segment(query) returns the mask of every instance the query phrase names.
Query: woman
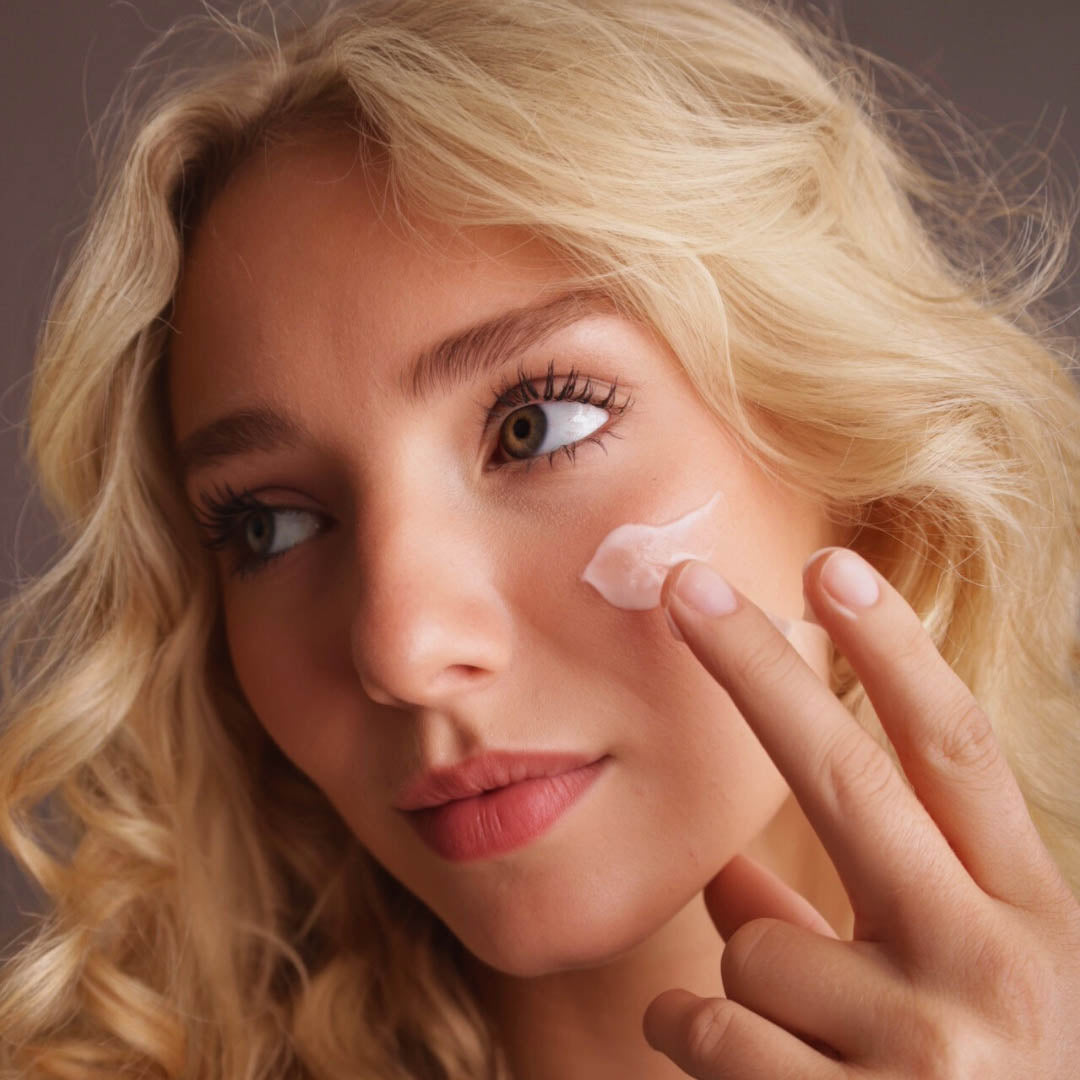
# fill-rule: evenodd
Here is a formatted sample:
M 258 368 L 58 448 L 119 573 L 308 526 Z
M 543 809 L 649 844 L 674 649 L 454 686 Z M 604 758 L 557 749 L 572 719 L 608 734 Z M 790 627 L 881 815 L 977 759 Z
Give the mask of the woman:
M 212 16 L 184 24 L 244 48 L 158 87 L 118 145 L 80 250 L 56 292 L 35 360 L 29 454 L 68 543 L 60 559 L 7 609 L 2 841 L 50 898 L 53 913 L 6 963 L 0 1009 L 7 1076 L 540 1077 L 1067 1077 L 1080 1046 L 1080 809 L 1077 798 L 1080 404 L 1067 353 L 1034 314 L 1068 248 L 1063 229 L 1029 202 L 986 204 L 917 164 L 847 48 L 784 12 L 710 0 L 375 0 L 329 5 L 289 28 Z M 1003 245 L 988 224 L 1003 214 L 1016 242 Z M 53 821 L 30 814 L 49 795 Z

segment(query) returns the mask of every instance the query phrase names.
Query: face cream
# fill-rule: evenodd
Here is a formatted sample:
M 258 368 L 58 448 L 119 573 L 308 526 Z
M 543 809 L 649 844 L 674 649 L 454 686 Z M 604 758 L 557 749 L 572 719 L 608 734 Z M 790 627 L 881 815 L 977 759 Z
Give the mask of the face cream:
M 657 525 L 629 523 L 618 526 L 603 539 L 581 576 L 581 580 L 591 585 L 612 605 L 629 610 L 645 610 L 658 607 L 663 583 L 669 568 L 687 559 L 707 560 L 713 551 L 716 526 L 713 514 L 718 507 L 728 508 L 724 492 L 717 491 L 705 504 L 665 524 Z
M 706 561 L 713 552 L 717 509 L 727 510 L 727 499 L 722 491 L 717 491 L 705 504 L 665 524 L 626 523 L 615 528 L 604 537 L 581 576 L 581 580 L 592 586 L 613 606 L 630 610 L 648 610 L 659 606 L 663 582 L 671 567 L 687 559 Z M 795 648 L 819 673 L 827 671 L 832 644 L 827 632 L 820 626 L 802 619 L 785 619 L 765 613 L 789 639 Z

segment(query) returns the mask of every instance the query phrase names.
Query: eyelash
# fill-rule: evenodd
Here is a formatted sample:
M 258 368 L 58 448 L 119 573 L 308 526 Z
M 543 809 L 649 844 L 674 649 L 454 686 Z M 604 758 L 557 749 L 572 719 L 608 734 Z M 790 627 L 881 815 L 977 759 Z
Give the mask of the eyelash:
M 277 559 L 292 552 L 292 548 L 267 556 L 254 555 L 243 548 L 242 528 L 248 515 L 256 513 L 283 513 L 294 508 L 271 506 L 262 502 L 248 490 L 236 492 L 227 483 L 212 495 L 204 492 L 200 497 L 206 514 L 196 511 L 196 515 L 209 536 L 202 545 L 212 550 L 235 549 L 238 553 L 230 572 L 241 579 L 253 576 Z M 539 381 L 538 377 L 528 377 L 520 366 L 516 375 L 495 391 L 493 404 L 485 409 L 482 430 L 484 436 L 497 420 L 501 422 L 507 415 L 536 401 L 571 401 L 594 405 L 611 413 L 614 419 L 620 416 L 633 404 L 630 398 L 616 405 L 617 381 L 604 395 L 593 389 L 592 379 L 586 376 L 584 387 L 577 393 L 578 370 L 571 368 L 559 390 L 555 390 L 554 364 L 549 362 L 542 393 L 537 391 L 533 383 Z M 545 455 L 553 468 L 556 454 L 565 453 L 572 463 L 576 463 L 576 448 L 587 441 L 601 445 L 605 436 L 622 437 L 612 430 L 613 425 L 610 420 L 606 427 L 542 455 L 501 462 L 492 468 L 529 469 Z

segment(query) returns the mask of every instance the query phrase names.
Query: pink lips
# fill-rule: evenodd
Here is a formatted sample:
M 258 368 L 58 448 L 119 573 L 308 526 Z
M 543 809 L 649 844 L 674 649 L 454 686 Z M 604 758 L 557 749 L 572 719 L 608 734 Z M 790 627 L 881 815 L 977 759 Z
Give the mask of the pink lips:
M 596 755 L 589 756 L 575 753 L 542 751 L 524 752 L 490 751 L 450 767 L 431 768 L 405 786 L 395 805 L 401 810 L 414 810 L 436 806 L 454 799 L 465 798 L 527 779 L 555 776 L 597 761 Z
M 457 862 L 493 856 L 518 848 L 545 832 L 597 780 L 610 758 L 592 759 L 566 754 L 519 754 L 494 753 L 466 762 L 451 770 L 432 770 L 407 790 L 398 804 L 425 843 L 443 857 Z

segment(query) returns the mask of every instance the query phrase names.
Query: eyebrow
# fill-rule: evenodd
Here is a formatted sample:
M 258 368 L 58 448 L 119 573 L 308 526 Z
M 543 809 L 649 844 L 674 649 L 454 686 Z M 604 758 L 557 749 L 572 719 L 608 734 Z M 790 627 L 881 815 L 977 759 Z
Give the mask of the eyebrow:
M 562 293 L 550 301 L 510 310 L 466 328 L 421 351 L 401 374 L 399 384 L 405 400 L 411 403 L 419 403 L 473 381 L 505 364 L 510 358 L 538 344 L 562 328 L 593 313 L 618 311 L 610 295 L 597 289 L 577 289 Z M 206 467 L 237 456 L 301 446 L 308 441 L 303 427 L 295 418 L 268 405 L 251 405 L 215 420 L 186 436 L 176 449 L 176 460 L 181 480 Z

